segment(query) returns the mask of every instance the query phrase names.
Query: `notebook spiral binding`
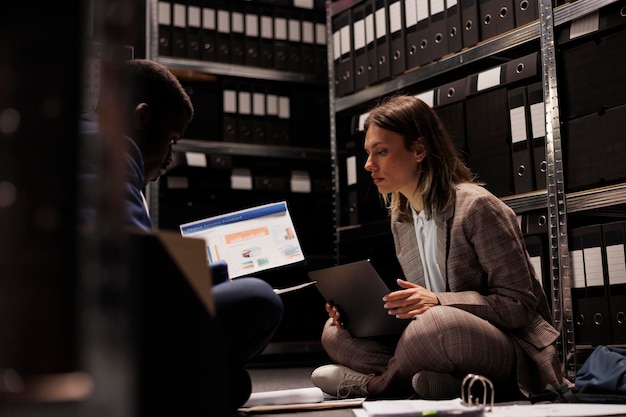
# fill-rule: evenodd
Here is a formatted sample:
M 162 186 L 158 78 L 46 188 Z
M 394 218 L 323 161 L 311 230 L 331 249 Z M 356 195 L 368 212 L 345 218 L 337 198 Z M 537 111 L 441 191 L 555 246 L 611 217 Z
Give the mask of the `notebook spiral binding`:
M 472 373 L 466 375 L 462 382 L 462 387 L 461 398 L 464 404 L 471 406 L 482 406 L 488 412 L 493 409 L 494 401 L 494 388 L 492 382 L 486 377 L 476 374 L 470 374 Z M 482 401 L 477 397 L 472 394 L 472 387 L 477 381 L 482 384 L 482 393 L 483 391 Z

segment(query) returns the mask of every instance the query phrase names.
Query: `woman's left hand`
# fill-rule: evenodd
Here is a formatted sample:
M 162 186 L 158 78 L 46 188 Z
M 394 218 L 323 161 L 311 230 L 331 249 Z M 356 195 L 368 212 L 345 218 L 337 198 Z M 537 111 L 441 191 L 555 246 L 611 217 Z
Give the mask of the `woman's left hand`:
M 404 289 L 394 291 L 386 295 L 383 299 L 385 302 L 384 306 L 390 315 L 394 315 L 398 318 L 404 319 L 408 319 L 423 313 L 433 306 L 439 305 L 439 301 L 436 294 L 423 287 L 401 279 L 397 279 L 397 283 Z

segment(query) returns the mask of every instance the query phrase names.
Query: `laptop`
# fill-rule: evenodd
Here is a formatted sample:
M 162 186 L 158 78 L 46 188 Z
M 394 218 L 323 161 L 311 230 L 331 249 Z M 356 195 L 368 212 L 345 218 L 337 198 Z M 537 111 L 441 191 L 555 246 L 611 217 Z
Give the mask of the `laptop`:
M 383 297 L 391 291 L 379 275 L 368 259 L 308 272 L 309 277 L 315 284 L 325 300 L 338 306 L 342 314 L 342 322 L 353 337 L 371 337 L 393 335 L 399 335 L 411 319 L 399 319 L 389 314 L 384 307 Z

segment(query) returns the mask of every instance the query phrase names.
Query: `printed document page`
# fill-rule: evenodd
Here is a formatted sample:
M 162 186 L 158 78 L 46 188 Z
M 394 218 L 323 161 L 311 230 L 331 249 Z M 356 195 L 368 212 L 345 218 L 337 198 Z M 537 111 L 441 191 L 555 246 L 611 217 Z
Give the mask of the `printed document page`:
M 179 225 L 182 236 L 201 238 L 205 240 L 208 259 L 209 264 L 222 260 L 227 262 L 229 278 L 235 278 L 268 269 L 302 261 L 304 257 L 286 202 L 282 201 L 255 207 Z

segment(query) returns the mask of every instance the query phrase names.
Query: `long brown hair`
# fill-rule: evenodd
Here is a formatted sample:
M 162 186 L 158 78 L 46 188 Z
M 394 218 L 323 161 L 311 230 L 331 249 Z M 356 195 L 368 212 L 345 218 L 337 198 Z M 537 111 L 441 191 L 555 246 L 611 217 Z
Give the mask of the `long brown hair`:
M 425 213 L 428 219 L 438 215 L 452 202 L 456 184 L 466 182 L 476 182 L 475 177 L 459 156 L 445 128 L 434 110 L 420 99 L 409 95 L 397 95 L 386 98 L 370 111 L 366 119 L 364 126 L 366 133 L 370 125 L 394 132 L 402 136 L 406 149 L 410 150 L 420 138 L 426 152 L 426 156 L 418 168 L 420 172 L 419 181 L 415 191 L 423 196 Z M 395 191 L 389 194 L 381 195 L 389 211 L 397 211 L 401 220 L 411 220 L 412 216 L 407 198 L 399 192 Z

